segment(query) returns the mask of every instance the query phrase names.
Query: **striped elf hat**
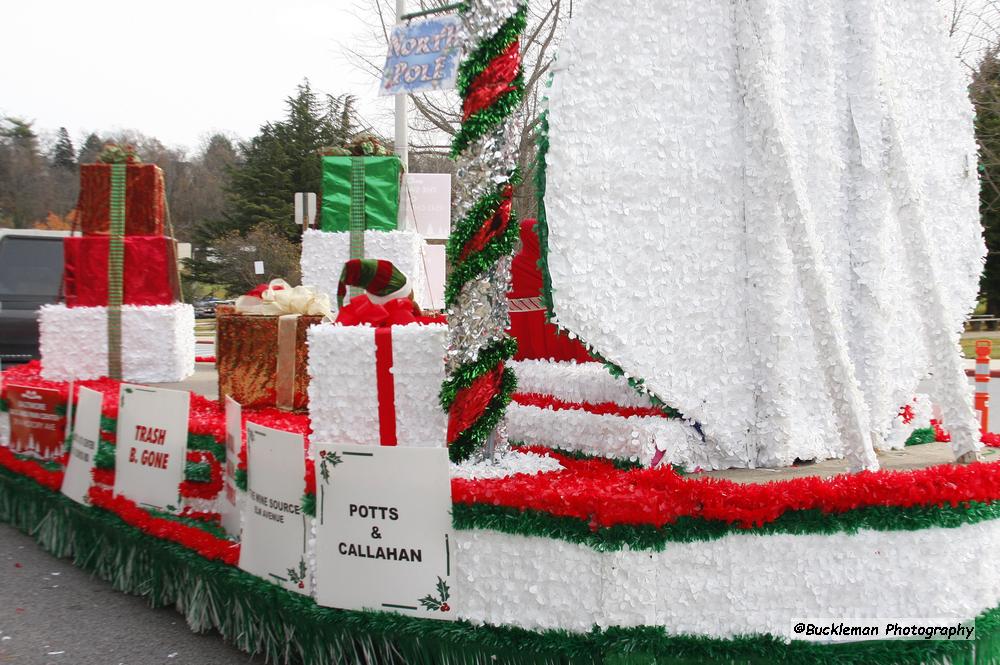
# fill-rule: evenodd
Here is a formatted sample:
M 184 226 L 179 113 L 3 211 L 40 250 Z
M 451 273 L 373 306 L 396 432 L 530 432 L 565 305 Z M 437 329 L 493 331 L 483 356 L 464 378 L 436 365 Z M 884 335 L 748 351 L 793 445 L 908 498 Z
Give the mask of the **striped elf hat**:
M 345 263 L 340 276 L 337 295 L 338 309 L 342 307 L 347 290 L 347 286 L 354 286 L 364 288 L 368 294 L 370 301 L 376 304 L 382 304 L 396 298 L 407 297 L 412 291 L 412 287 L 406 275 L 400 271 L 388 260 L 374 259 L 351 259 Z

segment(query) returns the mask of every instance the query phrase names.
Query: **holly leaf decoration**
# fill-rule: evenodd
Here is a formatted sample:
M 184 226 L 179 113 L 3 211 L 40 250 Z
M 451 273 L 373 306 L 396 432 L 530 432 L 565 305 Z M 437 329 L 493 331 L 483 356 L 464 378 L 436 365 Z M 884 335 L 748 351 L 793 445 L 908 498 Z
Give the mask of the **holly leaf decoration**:
M 439 611 L 442 603 L 432 596 L 431 595 L 427 595 L 418 601 L 424 608 L 433 611 Z
M 438 581 L 437 586 L 438 593 L 442 602 L 449 600 L 450 596 L 450 590 L 448 585 L 442 578 L 438 577 Z

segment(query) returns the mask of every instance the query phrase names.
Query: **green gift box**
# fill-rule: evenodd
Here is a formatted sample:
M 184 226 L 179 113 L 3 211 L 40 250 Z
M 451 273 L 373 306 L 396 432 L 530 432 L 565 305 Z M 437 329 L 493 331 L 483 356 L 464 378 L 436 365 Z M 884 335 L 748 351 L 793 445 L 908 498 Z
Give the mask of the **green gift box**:
M 392 231 L 398 229 L 398 217 L 401 164 L 397 155 L 387 156 L 323 156 L 323 190 L 320 228 L 324 231 L 350 231 L 352 213 L 359 215 L 363 212 L 364 230 Z

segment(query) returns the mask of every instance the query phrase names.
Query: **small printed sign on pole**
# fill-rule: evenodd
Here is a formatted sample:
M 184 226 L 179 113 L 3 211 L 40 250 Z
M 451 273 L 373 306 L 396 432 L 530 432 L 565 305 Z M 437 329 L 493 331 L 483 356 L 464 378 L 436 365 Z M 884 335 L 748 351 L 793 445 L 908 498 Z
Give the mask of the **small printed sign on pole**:
M 228 534 L 234 536 L 239 536 L 241 527 L 241 516 L 235 479 L 236 471 L 243 440 L 242 429 L 242 408 L 239 402 L 226 395 L 225 400 L 226 446 L 226 457 L 223 481 L 222 514 L 222 526 Z
M 393 447 L 316 444 L 317 493 L 316 538 L 316 597 L 318 604 L 344 609 L 389 611 L 427 618 L 455 620 L 455 601 L 453 594 L 454 554 L 451 515 L 451 495 L 446 448 Z
M 316 194 L 312 192 L 304 193 L 299 192 L 294 195 L 294 200 L 295 220 L 296 224 L 303 227 L 304 229 L 313 227 L 315 223 L 317 211 L 317 199 Z
M 457 14 L 401 23 L 394 27 L 390 36 L 388 52 L 383 71 L 379 95 L 390 95 L 452 89 L 455 85 L 461 52 L 461 21 Z
M 121 384 L 119 395 L 119 412 L 117 424 L 114 492 L 144 506 L 160 510 L 177 510 L 179 488 L 185 470 L 190 392 L 126 384 Z
M 53 460 L 62 455 L 67 431 L 66 401 L 58 390 L 6 384 L 5 389 L 9 410 L 9 447 L 16 453 L 45 460 Z
M 247 468 L 248 492 L 242 508 L 243 519 L 239 567 L 244 570 L 288 589 L 308 595 L 311 591 L 311 578 L 306 553 L 309 522 L 300 504 L 305 490 L 305 466 L 304 439 L 302 435 L 264 427 L 248 421 L 246 425 L 247 441 Z
M 99 441 L 101 415 L 103 399 L 103 393 L 80 386 L 74 418 L 74 422 L 70 453 L 61 489 L 62 493 L 71 499 L 82 504 L 88 503 L 87 498 L 92 481 L 92 471 Z

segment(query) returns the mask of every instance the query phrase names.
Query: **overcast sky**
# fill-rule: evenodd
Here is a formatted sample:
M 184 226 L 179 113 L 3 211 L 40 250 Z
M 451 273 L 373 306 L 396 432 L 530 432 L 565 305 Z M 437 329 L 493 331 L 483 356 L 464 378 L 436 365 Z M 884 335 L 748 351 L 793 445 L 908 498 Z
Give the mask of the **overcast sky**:
M 4 4 L 0 51 L 0 114 L 34 119 L 36 128 L 45 134 L 65 125 L 76 144 L 87 132 L 134 129 L 192 151 L 213 131 L 225 131 L 248 139 L 262 123 L 283 117 L 283 101 L 306 76 L 316 90 L 336 94 L 348 92 L 359 96 L 361 115 L 391 132 L 391 100 L 376 98 L 377 87 L 344 51 L 347 46 L 381 50 L 358 8 L 368 3 L 362 0 L 175 0 L 165 2 L 138 0 L 27 0 Z
M 173 0 L 167 3 L 144 0 L 20 0 L 3 4 L 3 23 L 0 32 L 0 113 L 34 120 L 36 129 L 47 139 L 61 126 L 66 126 L 77 146 L 88 132 L 134 129 L 156 137 L 169 146 L 195 151 L 210 134 L 220 130 L 245 139 L 254 136 L 262 123 L 283 117 L 283 101 L 306 76 L 317 91 L 334 94 L 351 93 L 358 97 L 360 116 L 388 135 L 392 130 L 391 99 L 378 97 L 375 82 L 346 51 L 354 48 L 383 59 L 373 0 Z M 964 30 L 976 37 L 962 47 L 976 55 L 981 35 L 996 40 L 1000 0 L 939 0 L 945 9 L 956 3 L 965 8 Z

